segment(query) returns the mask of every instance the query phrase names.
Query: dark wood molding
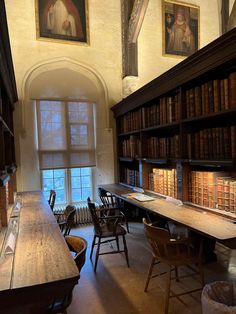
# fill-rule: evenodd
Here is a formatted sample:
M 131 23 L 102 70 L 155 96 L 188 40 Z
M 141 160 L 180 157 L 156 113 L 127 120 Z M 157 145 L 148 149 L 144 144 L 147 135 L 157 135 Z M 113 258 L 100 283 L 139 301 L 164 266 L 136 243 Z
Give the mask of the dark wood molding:
M 18 99 L 13 65 L 12 61 L 12 57 L 11 53 L 9 36 L 5 6 L 5 5 L 4 1 L 0 1 L 0 39 L 1 37 L 0 44 L 0 77 L 4 85 L 7 92 L 8 97 L 10 101 L 11 106 L 14 107 L 14 104 L 17 100 Z
M 229 17 L 228 22 L 227 30 L 229 31 L 230 30 L 236 26 L 236 2 L 235 0 Z M 221 0 L 223 1 L 225 0 Z
M 138 74 L 137 53 L 137 43 L 129 43 L 128 39 L 129 33 L 129 23 L 131 16 L 134 4 L 134 0 L 121 0 L 121 6 L 122 28 L 122 69 L 123 73 L 122 76 L 125 77 L 130 75 L 137 76 Z
M 149 0 L 135 0 L 133 7 L 131 16 L 129 21 L 128 38 L 128 42 L 131 43 L 136 43 L 142 26 L 145 15 Z
M 221 27 L 222 33 L 223 35 L 226 31 L 227 33 L 227 29 L 229 18 L 229 0 L 221 0 Z
M 178 88 L 183 85 L 195 80 L 200 76 L 207 75 L 212 72 L 212 75 L 217 76 L 217 70 L 227 64 L 230 64 L 235 67 L 236 53 L 236 28 L 234 28 L 198 51 L 175 66 L 136 91 L 121 101 L 111 108 L 113 110 L 115 117 L 125 114 L 129 111 L 137 108 L 144 104 L 152 101 L 156 98 L 170 91 Z

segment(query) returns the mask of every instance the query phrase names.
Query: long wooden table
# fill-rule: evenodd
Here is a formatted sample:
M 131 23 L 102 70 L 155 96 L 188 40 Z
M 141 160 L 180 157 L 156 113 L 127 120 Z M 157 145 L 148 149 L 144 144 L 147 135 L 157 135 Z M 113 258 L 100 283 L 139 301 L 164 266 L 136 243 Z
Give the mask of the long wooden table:
M 41 192 L 25 192 L 23 193 L 18 193 L 17 202 L 20 206 L 20 210 L 13 209 L 7 230 L 2 230 L 5 234 L 5 240 L 1 242 L 0 271 L 0 311 L 5 314 L 12 313 L 22 314 L 35 313 L 43 314 L 47 305 L 57 298 L 61 298 L 71 291 L 79 278 L 79 273 L 58 226 L 55 218 L 48 204 L 44 199 Z M 15 251 L 11 254 L 6 254 L 6 245 L 11 231 L 16 237 Z
M 211 212 L 185 205 L 179 206 L 166 201 L 166 200 L 157 196 L 154 196 L 155 199 L 151 201 L 141 202 L 127 196 L 127 194 L 135 192 L 129 188 L 119 184 L 110 184 L 108 185 L 101 185 L 100 188 L 105 190 L 118 197 L 122 199 L 126 202 L 153 213 L 157 214 L 162 217 L 169 219 L 187 227 L 203 235 L 214 239 L 219 241 L 232 248 L 236 249 L 236 220 L 232 218 L 229 219 Z

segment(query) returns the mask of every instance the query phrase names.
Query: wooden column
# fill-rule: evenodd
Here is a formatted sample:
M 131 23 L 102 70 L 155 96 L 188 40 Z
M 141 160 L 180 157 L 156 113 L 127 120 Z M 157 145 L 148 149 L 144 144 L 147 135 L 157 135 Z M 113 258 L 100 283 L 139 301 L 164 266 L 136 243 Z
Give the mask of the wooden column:
M 15 185 L 15 175 L 14 173 L 11 177 L 11 179 L 8 183 L 8 200 L 9 204 L 13 204 L 14 203 L 14 199 Z
M 1 224 L 4 228 L 5 225 L 6 227 L 8 223 L 7 216 L 7 191 L 6 186 L 2 186 L 4 187 L 0 187 L 0 212 Z

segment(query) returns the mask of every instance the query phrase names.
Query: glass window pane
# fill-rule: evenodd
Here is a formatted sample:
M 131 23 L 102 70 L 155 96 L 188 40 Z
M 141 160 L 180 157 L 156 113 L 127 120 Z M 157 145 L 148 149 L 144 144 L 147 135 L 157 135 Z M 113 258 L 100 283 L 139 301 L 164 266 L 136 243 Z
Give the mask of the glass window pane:
M 81 175 L 91 175 L 91 168 L 85 167 L 87 168 L 81 168 Z
M 58 170 L 54 170 L 54 178 L 63 177 L 64 177 L 65 173 L 65 170 L 63 169 L 56 169 Z
M 72 177 L 71 179 L 71 183 L 72 189 L 75 188 L 80 188 L 81 186 L 81 178 L 79 177 Z
M 65 181 L 64 177 L 62 178 L 55 178 L 54 181 L 54 185 L 56 190 L 61 190 L 63 189 L 64 191 L 65 185 Z
M 82 200 L 81 197 L 81 190 L 79 189 L 72 189 L 72 202 L 78 202 Z
M 90 188 L 83 188 L 82 191 L 82 200 L 86 201 L 89 196 L 91 199 L 92 195 L 92 189 Z
M 43 170 L 43 178 L 53 178 L 53 170 Z
M 80 168 L 73 168 L 69 171 L 71 171 L 71 176 L 80 176 Z
M 91 180 L 90 176 L 85 176 L 81 177 L 81 184 L 83 189 L 86 187 L 91 187 Z
M 58 204 L 65 204 L 66 202 L 65 191 L 63 190 L 56 190 L 56 199 L 55 203 Z
M 53 179 L 51 179 L 45 178 L 47 179 L 43 179 L 43 191 L 51 191 L 49 190 L 53 189 Z

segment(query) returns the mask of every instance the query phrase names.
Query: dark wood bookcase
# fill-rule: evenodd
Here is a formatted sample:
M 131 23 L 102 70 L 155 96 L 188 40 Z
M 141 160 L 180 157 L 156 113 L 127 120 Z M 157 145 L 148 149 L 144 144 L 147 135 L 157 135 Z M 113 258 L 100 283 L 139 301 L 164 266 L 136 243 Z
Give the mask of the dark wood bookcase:
M 203 48 L 112 107 L 116 122 L 119 181 L 124 184 L 139 186 L 146 190 L 153 190 L 161 194 L 172 196 L 200 207 L 210 208 L 224 215 L 236 217 L 236 76 L 236 29 L 233 29 Z M 223 198 L 224 207 L 220 203 Z M 224 179 L 216 179 L 220 176 Z
M 6 16 L 4 1 L 0 1 L 0 39 L 1 37 L 0 46 L 0 226 L 7 226 L 7 212 L 8 204 L 14 203 L 14 193 L 16 190 L 16 183 L 15 172 L 16 168 L 15 157 L 14 141 L 13 118 L 14 105 L 17 100 L 17 95 L 15 79 L 12 60 L 9 38 Z

